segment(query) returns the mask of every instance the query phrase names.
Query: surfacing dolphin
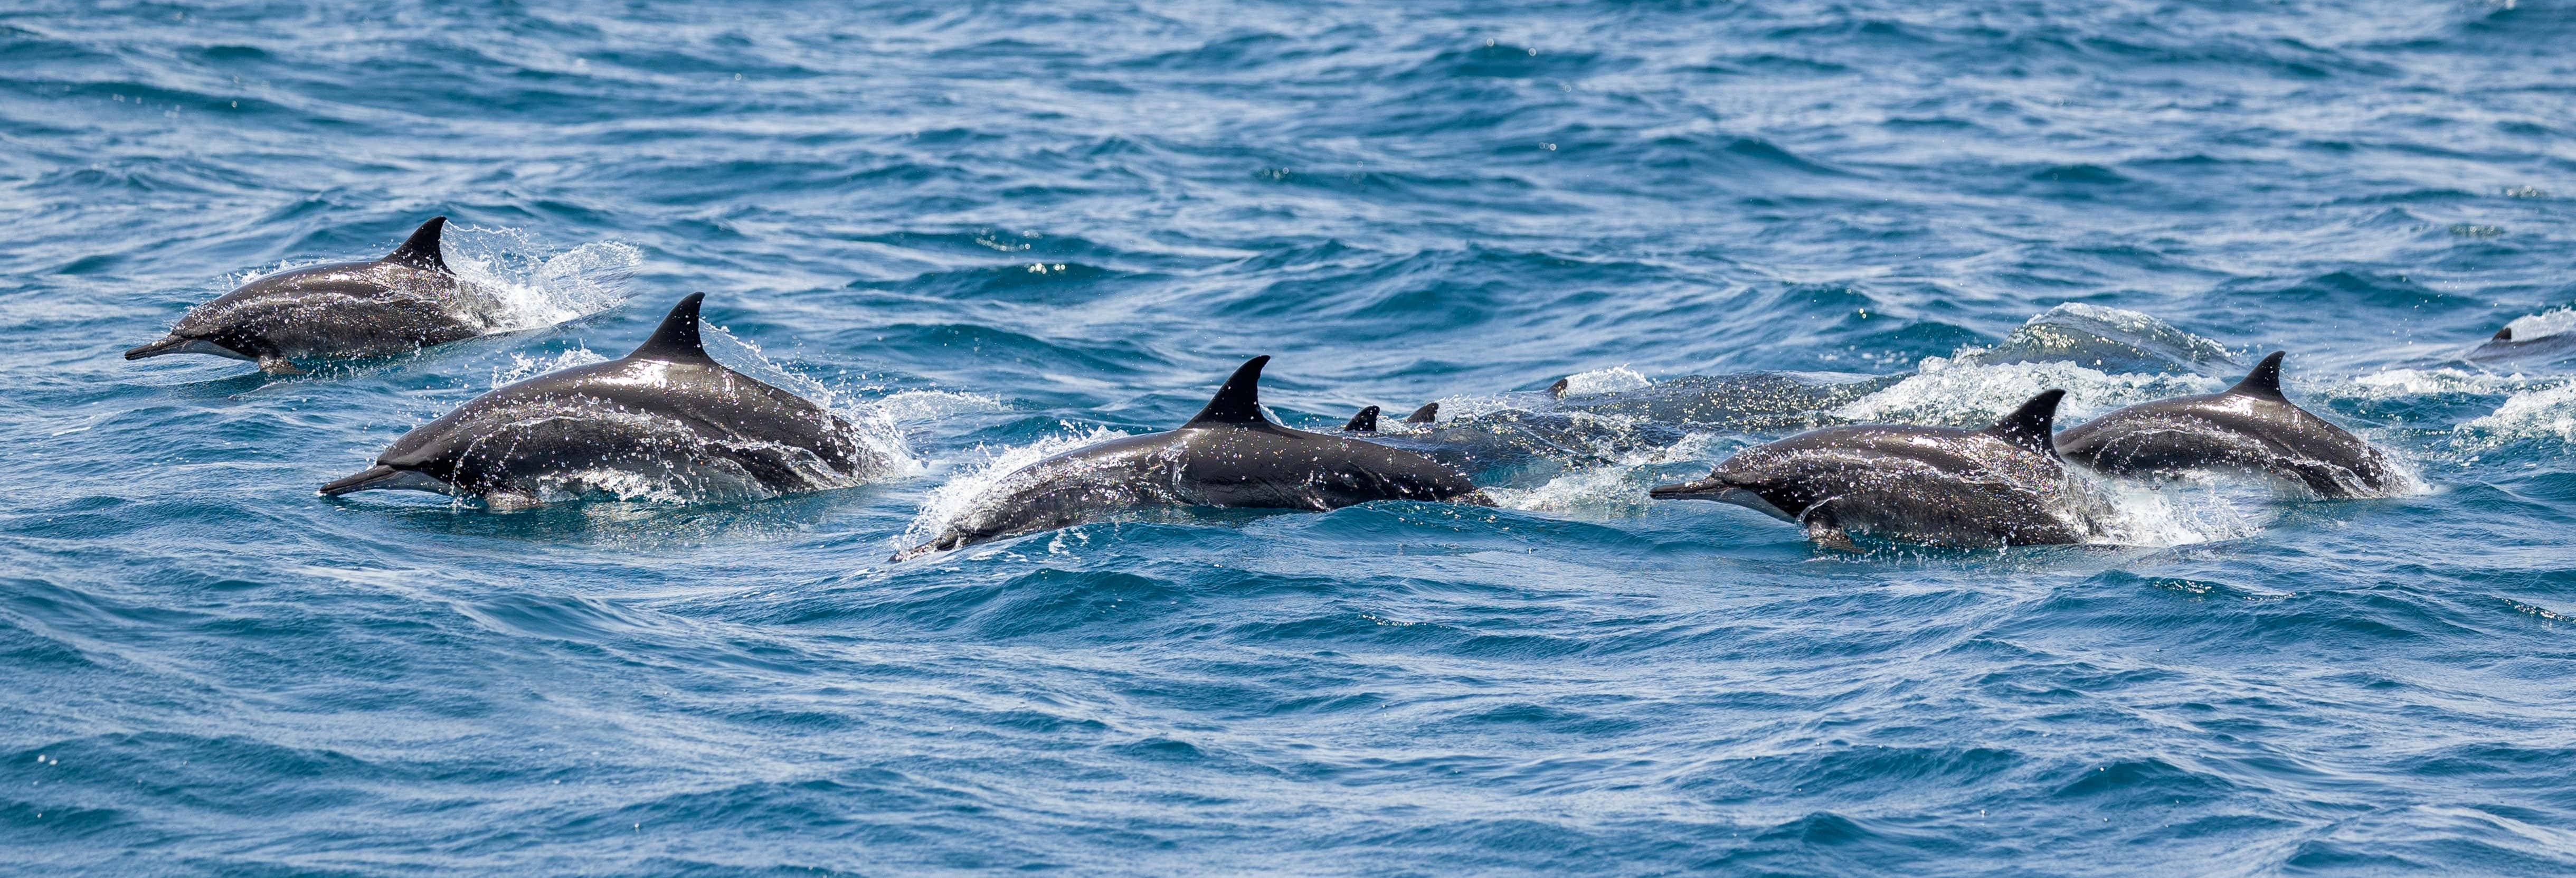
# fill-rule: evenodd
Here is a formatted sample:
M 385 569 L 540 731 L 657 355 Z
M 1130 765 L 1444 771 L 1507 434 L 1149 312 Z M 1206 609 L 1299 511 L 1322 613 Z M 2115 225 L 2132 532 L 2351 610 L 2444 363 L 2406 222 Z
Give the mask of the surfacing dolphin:
M 858 441 L 851 424 L 803 398 L 721 365 L 708 356 L 701 342 L 699 312 L 704 293 L 681 299 L 648 340 L 622 359 L 555 372 L 494 390 L 399 438 L 368 469 L 322 486 L 319 493 L 333 496 L 364 490 L 405 489 L 478 496 L 498 508 L 526 506 L 594 490 L 658 493 L 692 499 L 742 499 L 851 485 L 882 471 L 890 461 Z
M 1837 548 L 1853 548 L 1855 535 L 1929 545 L 1967 547 L 2079 543 L 2097 534 L 2101 504 L 2068 477 L 2050 443 L 2053 414 L 2065 391 L 2049 389 L 1991 427 L 1980 430 L 1943 427 L 1870 425 L 1825 427 L 1738 452 L 1701 480 L 1652 488 L 1649 496 L 1659 499 L 1704 499 L 1746 506 L 1804 527 L 1810 540 Z
M 2063 432 L 2056 442 L 2065 459 L 2107 475 L 2127 477 L 2168 477 L 2195 472 L 2238 472 L 2295 481 L 2321 497 L 2335 498 L 2384 494 L 2403 481 L 2382 450 L 2286 400 L 2280 385 L 2283 352 L 2273 352 L 2236 385 L 2221 393 L 2167 399 L 2121 408 Z
M 1191 506 L 1284 509 L 1324 511 L 1376 500 L 1454 501 L 1478 505 L 1493 505 L 1466 477 L 1412 452 L 1371 443 L 1288 428 L 1268 420 L 1258 402 L 1258 379 L 1269 357 L 1261 355 L 1239 366 L 1198 415 L 1175 430 L 1114 439 L 1042 460 L 1014 472 L 932 540 L 895 554 L 897 560 L 1018 534 L 1063 528 L 1128 509 Z
M 2475 363 L 2527 359 L 2560 359 L 2576 353 L 2576 331 L 2560 332 L 2519 338 L 2511 326 L 2506 326 L 2465 355 L 2465 359 Z
M 482 335 L 491 329 L 488 314 L 496 305 L 468 288 L 446 265 L 439 245 L 446 217 L 427 220 L 397 249 L 380 260 L 315 266 L 267 275 L 188 311 L 164 339 L 125 351 L 127 361 L 185 352 L 258 362 L 260 369 L 277 375 L 301 372 L 293 360 L 359 359 L 392 356 Z

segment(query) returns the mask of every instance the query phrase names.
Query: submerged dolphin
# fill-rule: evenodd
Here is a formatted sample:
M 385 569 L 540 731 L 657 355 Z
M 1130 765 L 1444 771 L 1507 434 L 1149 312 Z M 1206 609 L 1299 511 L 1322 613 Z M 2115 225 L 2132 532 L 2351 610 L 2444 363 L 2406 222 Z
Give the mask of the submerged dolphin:
M 1010 474 L 989 494 L 930 541 L 897 554 L 895 560 L 1018 534 L 1061 528 L 1132 508 L 1196 506 L 1286 509 L 1322 511 L 1377 500 L 1457 501 L 1479 505 L 1492 505 L 1466 477 L 1412 452 L 1367 442 L 1286 428 L 1267 419 L 1258 402 L 1258 376 L 1270 357 L 1262 355 L 1241 365 L 1197 416 L 1177 429 L 1111 440 L 1042 460 Z
M 2222 393 L 2166 399 L 2119 409 L 2067 430 L 2056 439 L 2064 458 L 2109 476 L 2169 476 L 2192 472 L 2229 471 L 2265 475 L 2296 481 L 2323 498 L 2386 493 L 2401 480 L 2380 449 L 2288 401 L 2280 388 L 2282 352 L 2271 353 L 2238 384 Z
M 1929 545 L 1972 547 L 2076 543 L 2096 534 L 2097 503 L 2069 479 L 2051 445 L 2051 422 L 2064 390 L 2042 392 L 1993 426 L 1982 430 L 1940 427 L 1863 425 L 1821 428 L 1738 452 L 1701 480 L 1652 488 L 1650 496 L 1660 499 L 1704 499 L 1746 506 L 1805 527 L 1810 540 L 1849 549 L 1855 534 Z
M 1379 406 L 1369 405 L 1357 412 L 1342 428 L 1342 432 L 1377 432 L 1378 422 L 1381 410 Z
M 2501 329 L 2489 339 L 2467 353 L 2465 359 L 2478 363 L 2500 360 L 2538 358 L 2556 359 L 2576 353 L 2576 331 L 2563 332 L 2518 338 L 2512 327 L 2508 326 Z
M 439 245 L 445 216 L 426 221 L 394 252 L 379 260 L 316 266 L 267 275 L 187 312 L 164 339 L 125 351 L 127 361 L 178 353 L 198 353 L 257 362 L 262 370 L 282 374 L 300 372 L 293 359 L 357 359 L 390 356 L 483 335 L 491 328 L 486 314 L 495 306 L 470 290 L 445 264 Z
M 401 437 L 370 468 L 320 487 L 324 496 L 379 489 L 411 489 L 481 497 L 497 506 L 523 506 L 587 489 L 662 491 L 693 497 L 748 497 L 846 486 L 882 470 L 889 461 L 857 441 L 852 425 L 811 402 L 717 363 L 705 353 L 699 332 L 700 292 L 681 299 L 647 341 L 620 360 L 563 370 L 496 389 Z

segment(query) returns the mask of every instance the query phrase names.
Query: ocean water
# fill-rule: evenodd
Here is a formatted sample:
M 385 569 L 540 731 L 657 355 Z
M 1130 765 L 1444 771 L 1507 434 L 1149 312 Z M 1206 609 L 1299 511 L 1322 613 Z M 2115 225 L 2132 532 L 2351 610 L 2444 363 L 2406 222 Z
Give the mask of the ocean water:
M 2545 875 L 2576 870 L 2576 361 L 2467 356 L 2501 326 L 2531 337 L 2576 323 L 2576 12 L 2565 0 L 2338 2 L 935 4 L 19 3 L 0 8 L 0 374 L 0 873 L 34 875 L 888 875 L 892 874 Z M 1816 549 L 1796 529 L 1730 505 L 1647 501 L 1643 490 L 1795 429 L 1797 417 L 1977 423 L 2045 386 L 2069 389 L 2069 415 L 2220 386 L 2271 349 L 2288 349 L 2291 397 L 2392 450 L 2422 483 L 2396 497 L 2325 503 L 2235 483 L 2116 489 L 2129 523 L 2117 545 L 1968 552 Z M 1503 508 L 1379 503 L 1322 514 L 1200 514 L 1116 520 L 889 564 L 1016 461 L 1185 420 L 1236 362 L 1272 354 L 1264 401 L 1286 422 L 1324 428 L 1366 403 L 1505 422 L 1563 376 L 1581 401 L 1639 399 L 1732 373 L 1782 369 L 1877 383 L 1774 424 L 1725 426 L 1623 408 L 1482 470 Z M 707 291 L 717 357 L 831 404 L 900 464 L 868 486 L 744 503 L 655 495 L 500 513 L 427 495 L 314 496 L 405 431 L 504 381 L 621 354 L 692 290 Z M 451 215 L 450 261 L 511 301 L 516 331 L 399 359 L 273 378 L 215 358 L 119 359 L 196 304 L 268 270 L 381 255 L 433 214 Z M 2140 357 L 2053 356 L 2040 330 L 2076 324 L 2139 343 Z

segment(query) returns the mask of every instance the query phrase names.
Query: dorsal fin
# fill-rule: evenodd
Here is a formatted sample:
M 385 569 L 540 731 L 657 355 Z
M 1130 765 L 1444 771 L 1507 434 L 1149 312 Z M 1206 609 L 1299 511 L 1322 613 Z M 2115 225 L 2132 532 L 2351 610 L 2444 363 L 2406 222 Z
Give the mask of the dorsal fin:
M 1405 419 L 1405 423 L 1414 424 L 1430 424 L 1435 422 L 1440 405 L 1436 402 L 1425 404 L 1413 412 Z
M 1203 427 L 1225 425 L 1267 425 L 1268 421 L 1259 405 L 1258 388 L 1260 373 L 1271 357 L 1264 355 L 1249 359 L 1231 375 L 1210 401 L 1185 427 Z
M 2225 392 L 2229 394 L 2252 396 L 2269 399 L 2285 399 L 2281 386 L 2281 364 L 2286 351 L 2276 351 L 2265 358 L 2242 380 Z
M 1552 397 L 1563 397 L 1568 394 L 1570 387 L 1570 378 L 1559 378 L 1545 390 Z
M 441 236 L 447 217 L 435 216 L 424 223 L 399 247 L 380 261 L 400 264 L 421 269 L 453 274 L 444 261 L 440 244 Z
M 1342 429 L 1346 432 L 1375 432 L 1377 428 L 1379 415 L 1381 410 L 1379 406 L 1371 405 L 1358 411 L 1346 424 Z
M 2491 341 L 2513 341 L 2513 334 L 2510 325 L 2502 328 L 2491 337 Z
M 2060 389 L 2050 389 L 2042 392 L 1984 431 L 2028 450 L 2053 458 L 2057 457 L 2053 436 L 2053 416 L 2065 392 Z
M 642 358 L 678 361 L 689 360 L 711 360 L 703 346 L 700 329 L 700 306 L 706 294 L 698 292 L 688 295 L 675 305 L 648 339 L 628 355 L 628 359 Z

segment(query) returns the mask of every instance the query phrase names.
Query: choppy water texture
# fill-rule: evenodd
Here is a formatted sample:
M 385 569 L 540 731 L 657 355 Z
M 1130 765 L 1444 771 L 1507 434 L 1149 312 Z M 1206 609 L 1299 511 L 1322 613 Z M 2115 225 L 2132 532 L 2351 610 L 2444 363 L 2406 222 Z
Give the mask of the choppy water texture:
M 40 1 L 0 10 L 0 326 L 0 474 L 0 873 L 237 875 L 874 874 L 1023 869 L 1070 873 L 2537 874 L 2576 872 L 2575 364 L 2551 357 L 2471 362 L 2466 352 L 2502 325 L 2563 330 L 2576 295 L 2576 12 L 2567 2 L 1406 4 L 901 6 L 428 3 L 91 6 Z M 885 556 L 1015 461 L 1087 437 L 1176 425 L 1247 355 L 1273 354 L 1265 400 L 1291 424 L 1331 426 L 1365 403 L 1491 414 L 1570 373 L 1579 392 L 1654 389 L 1751 369 L 1918 376 L 1830 404 L 1840 416 L 1969 424 L 2055 385 L 2076 414 L 2217 386 L 2268 349 L 2290 350 L 2290 395 L 2397 452 L 2427 487 L 2398 498 L 2321 504 L 2230 486 L 2131 491 L 2137 538 L 2124 547 L 1837 554 L 1748 509 L 1643 497 L 1789 425 L 1710 430 L 1617 411 L 1576 446 L 1497 466 L 1505 509 L 1383 503 L 1325 514 L 1169 516 L 1093 525 L 892 565 Z M 853 489 L 738 503 L 598 502 L 500 514 L 427 496 L 314 497 L 404 431 L 507 379 L 624 353 L 685 291 L 708 290 L 719 359 L 826 399 L 902 462 L 897 477 Z M 377 255 L 444 212 L 454 260 L 512 293 L 524 330 L 401 359 L 275 379 L 214 358 L 118 359 L 252 272 Z M 2060 316 L 2169 322 L 2180 369 L 1998 355 L 2048 345 L 2013 331 L 2068 302 Z

